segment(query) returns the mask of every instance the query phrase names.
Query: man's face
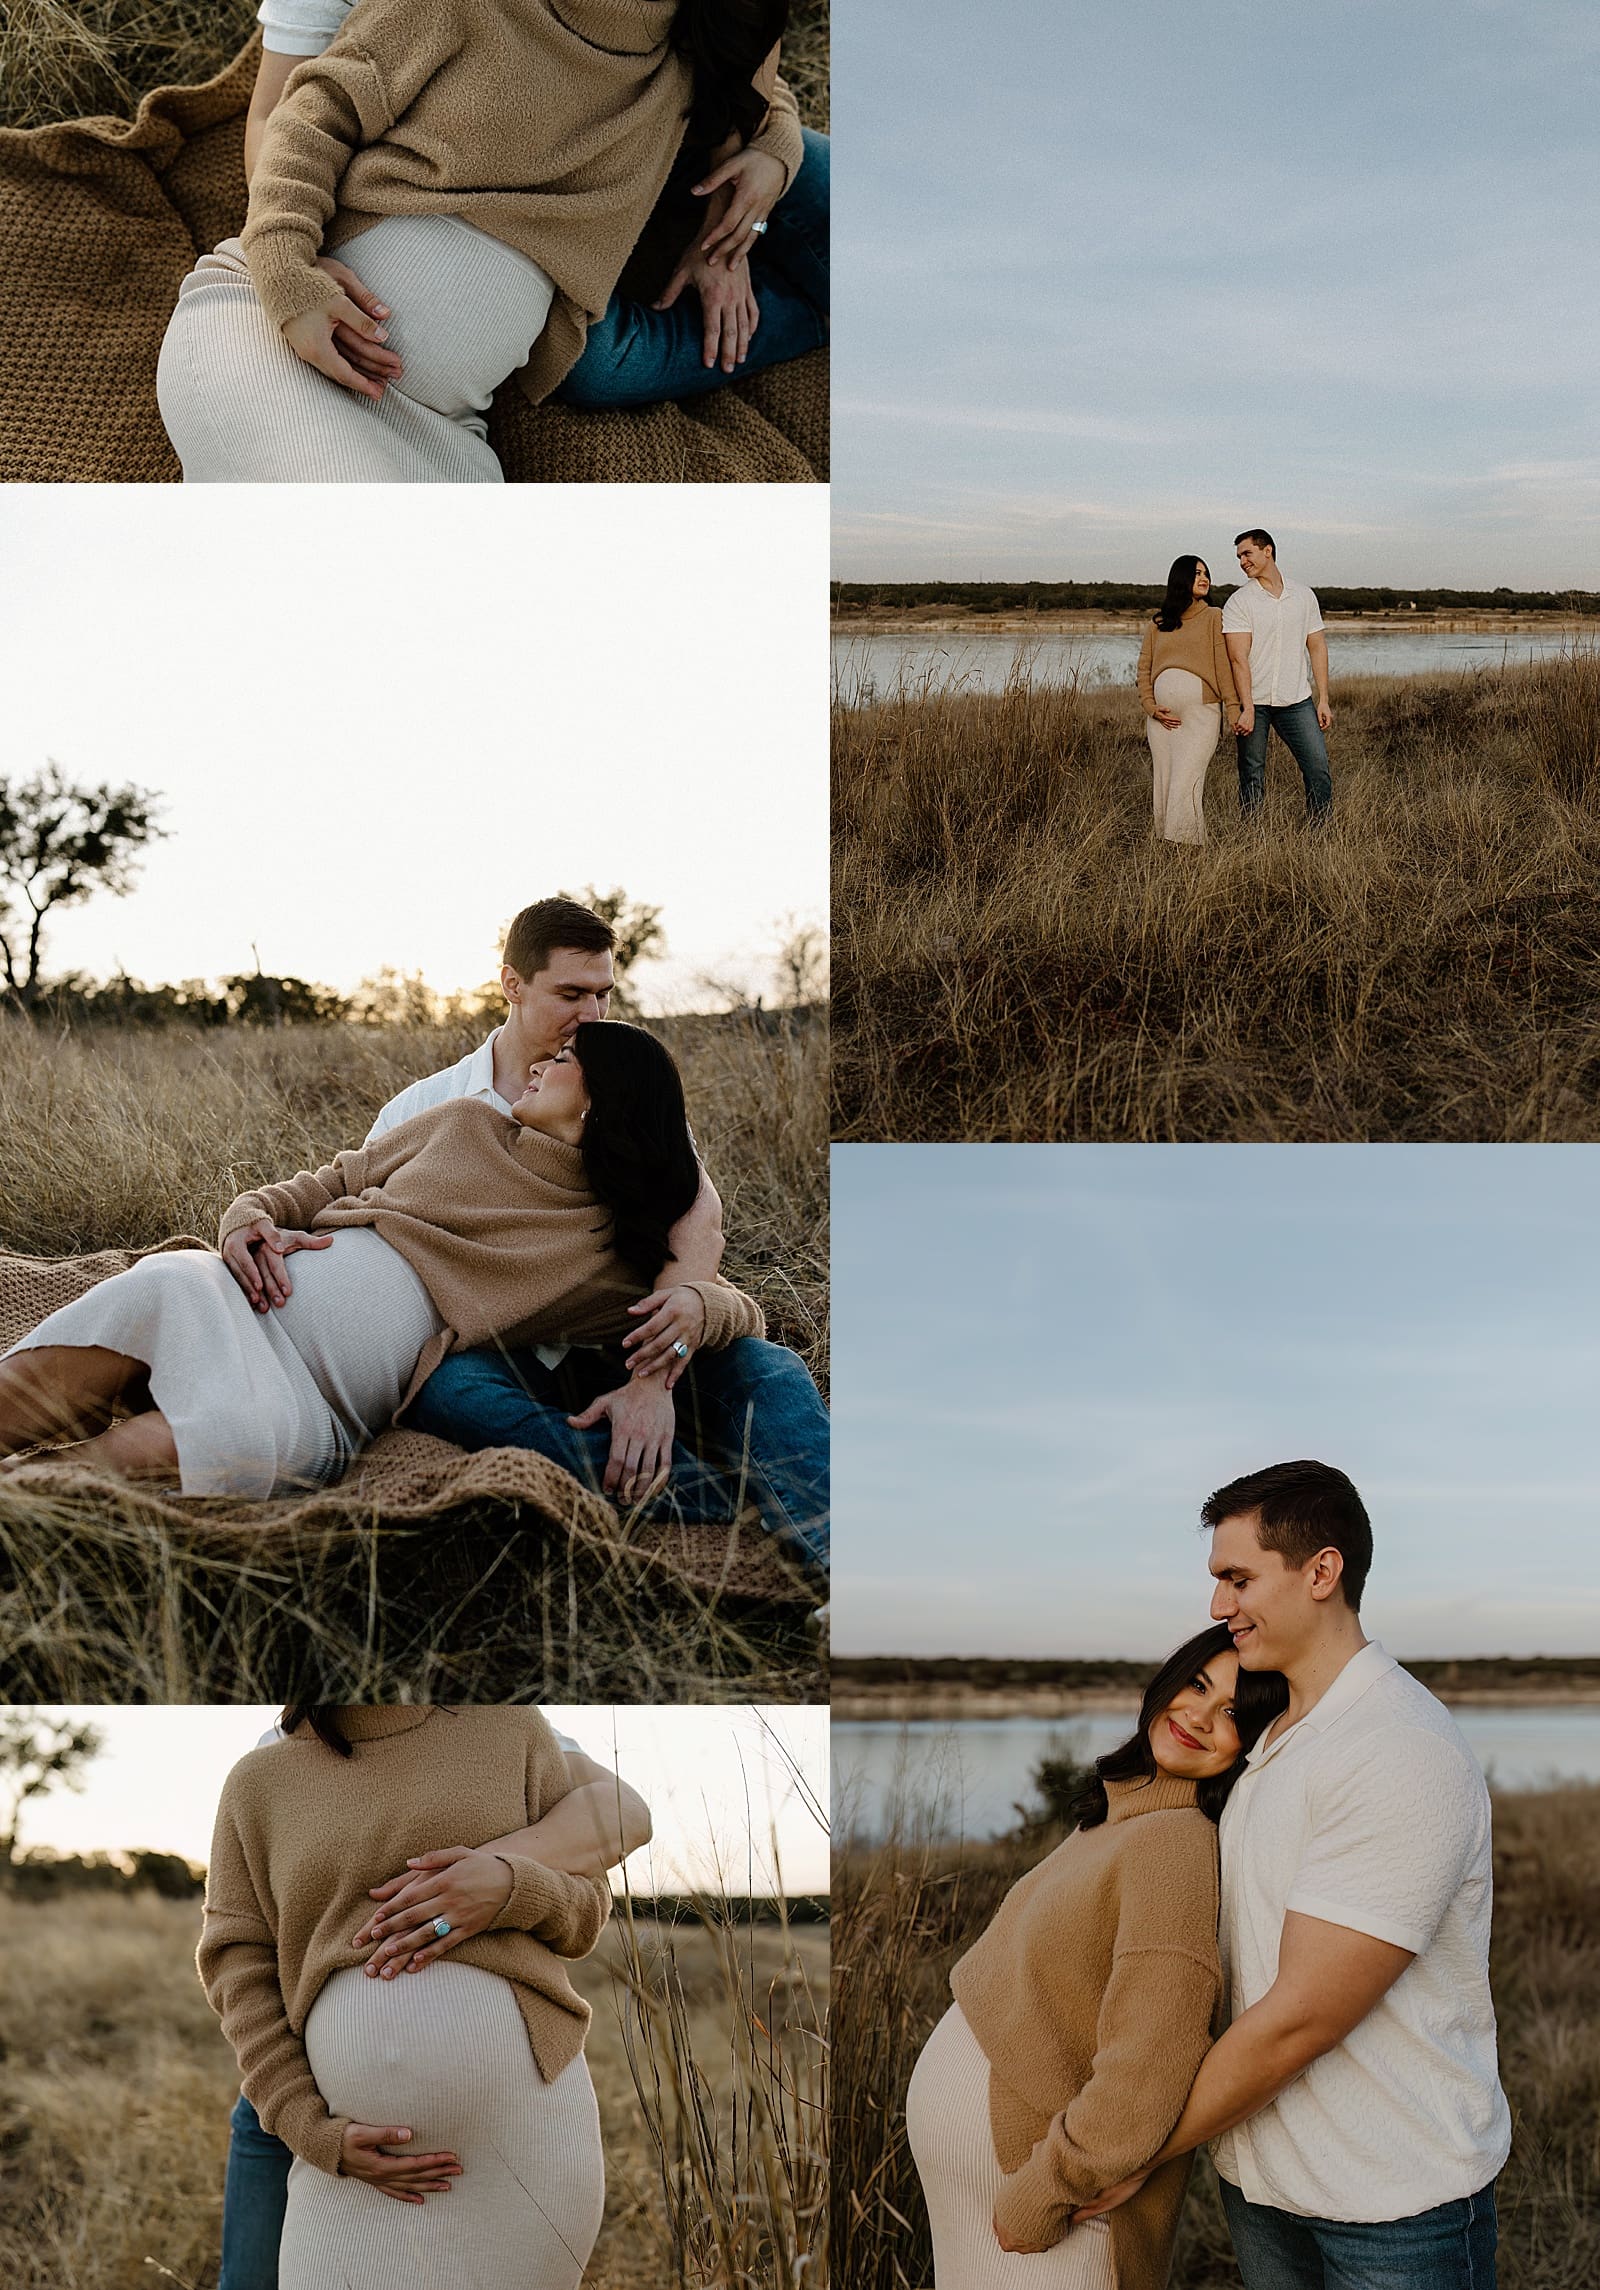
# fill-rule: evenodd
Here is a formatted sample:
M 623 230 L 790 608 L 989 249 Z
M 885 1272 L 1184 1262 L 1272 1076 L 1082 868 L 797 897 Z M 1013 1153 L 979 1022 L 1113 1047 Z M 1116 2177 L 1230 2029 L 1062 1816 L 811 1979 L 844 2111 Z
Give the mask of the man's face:
M 1302 1650 L 1316 1626 L 1317 1606 L 1309 1586 L 1312 1561 L 1303 1569 L 1292 1567 L 1280 1553 L 1262 1548 L 1257 1535 L 1257 1514 L 1253 1511 L 1224 1519 L 1213 1531 L 1209 1566 L 1216 1585 L 1210 1609 L 1212 1619 L 1228 1625 L 1241 1668 L 1254 1671 L 1282 1669 Z
M 1247 538 L 1236 546 L 1236 557 L 1240 568 L 1246 579 L 1258 578 L 1274 560 L 1273 550 Z
M 610 953 L 593 953 L 573 948 L 554 948 L 545 967 L 526 980 L 507 965 L 501 975 L 507 998 L 519 1009 L 521 1029 L 534 1062 L 552 1059 L 571 1042 L 580 1024 L 605 1019 L 614 982 L 613 962 Z

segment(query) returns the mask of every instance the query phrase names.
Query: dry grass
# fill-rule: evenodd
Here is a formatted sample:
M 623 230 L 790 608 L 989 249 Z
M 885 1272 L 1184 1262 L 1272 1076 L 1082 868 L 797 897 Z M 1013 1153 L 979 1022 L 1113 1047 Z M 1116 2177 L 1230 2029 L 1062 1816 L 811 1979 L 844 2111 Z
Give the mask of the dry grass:
M 193 1974 L 199 1907 L 138 1893 L 7 1904 L 0 1962 L 0 2019 L 7 2049 L 0 2117 L 0 2275 L 9 2290 L 157 2290 L 162 2281 L 208 2290 L 216 2283 L 228 2114 L 237 2090 L 237 2069 Z M 761 2222 L 817 2254 L 807 2280 L 822 2280 L 820 2030 L 827 1989 L 827 1931 L 756 1924 L 725 1932 L 617 1921 L 574 1978 L 596 2011 L 587 2052 L 600 2106 L 609 2180 L 604 2228 L 586 2279 L 592 2290 L 733 2290 L 719 2253 L 742 2250 L 753 2259 L 737 2290 L 790 2290 L 795 2265 L 760 2253 Z M 686 2252 L 663 2187 L 659 2155 L 682 2144 L 676 2091 L 697 2093 L 697 2120 L 710 2125 L 709 2164 L 694 2176 L 706 2229 Z
M 1238 817 L 1231 741 L 1210 766 L 1204 849 L 1155 842 L 1149 826 L 1150 761 L 1137 699 L 1124 692 L 1013 685 L 993 696 L 910 691 L 835 715 L 836 1136 L 852 1139 L 1317 1140 L 1595 1140 L 1600 1130 L 1600 651 L 1546 663 L 1442 678 L 1349 680 L 1340 687 L 1332 747 L 1337 810 L 1325 830 L 1305 832 L 1298 772 L 1274 741 L 1265 812 L 1247 827 Z
M 87 114 L 127 114 L 155 87 L 201 81 L 220 70 L 249 36 L 255 25 L 255 0 L 8 0 L 0 19 L 0 126 L 30 127 Z M 807 124 L 825 131 L 828 119 L 828 0 L 799 0 L 785 47 L 785 71 Z
M 504 1506 L 414 1527 L 309 1528 L 265 1543 L 236 1533 L 178 1539 L 135 1492 L 93 1507 L 0 1484 L 0 1676 L 11 1699 L 193 1701 L 277 1698 L 302 1684 L 322 1699 L 806 1700 L 826 1697 L 816 1644 L 802 1622 L 670 1591 L 624 1554 L 597 1555 L 553 1534 L 521 1534 Z M 0 1022 L 0 1248 L 44 1256 L 149 1244 L 174 1231 L 214 1232 L 219 1211 L 239 1189 L 320 1161 L 363 1134 L 377 1106 L 408 1079 L 454 1060 L 470 1042 L 446 1029 L 309 1028 L 87 1032 L 62 1038 L 13 1018 Z M 765 1027 L 739 1019 L 661 1022 L 683 1067 L 696 1134 L 725 1201 L 729 1275 L 761 1297 L 773 1336 L 795 1347 L 822 1381 L 827 1355 L 826 1037 L 820 1024 Z
M 1600 1884 L 1600 1786 L 1496 1797 L 1496 1904 L 1491 1970 L 1499 2029 L 1501 2073 L 1516 2124 L 1512 2156 L 1498 2185 L 1501 2290 L 1588 2290 L 1600 2276 L 1600 1940 L 1593 1911 Z M 987 1924 L 1011 1883 L 1056 1841 L 1054 1836 L 956 1849 L 903 1835 L 880 1848 L 836 1847 L 833 1890 L 833 2115 L 834 2235 L 842 2278 L 854 2290 L 919 2290 L 932 2279 L 926 2219 L 904 2132 L 904 2094 L 917 2054 L 948 2003 L 949 1967 Z M 1208 2164 L 1201 2164 L 1186 2205 L 1170 2290 L 1237 2290 L 1239 2279 Z

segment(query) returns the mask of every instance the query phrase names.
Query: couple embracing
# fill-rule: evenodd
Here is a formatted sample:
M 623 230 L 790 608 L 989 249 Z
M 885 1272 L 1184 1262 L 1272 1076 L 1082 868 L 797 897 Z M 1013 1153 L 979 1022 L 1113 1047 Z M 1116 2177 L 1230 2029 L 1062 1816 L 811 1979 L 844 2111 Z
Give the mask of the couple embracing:
M 1331 727 L 1326 634 L 1315 592 L 1279 571 L 1272 535 L 1256 527 L 1237 536 L 1234 548 L 1243 579 L 1219 614 L 1209 601 L 1212 579 L 1204 559 L 1188 554 L 1173 560 L 1163 601 L 1144 637 L 1136 673 L 1153 763 L 1153 809 L 1156 834 L 1167 841 L 1196 844 L 1204 842 L 1203 796 L 1206 772 L 1226 715 L 1235 733 L 1241 811 L 1249 818 L 1264 801 L 1268 739 L 1275 730 L 1301 770 L 1309 823 L 1320 824 L 1331 813 L 1332 785 L 1325 734 Z
M 607 1020 L 615 933 L 602 917 L 564 897 L 526 907 L 507 932 L 501 977 L 508 1017 L 486 1042 L 451 1069 L 420 1079 L 381 1108 L 364 1142 L 321 1168 L 242 1194 L 221 1216 L 219 1254 L 183 1249 L 151 1255 L 50 1315 L 0 1361 L 0 1454 L 63 1438 L 82 1442 L 78 1456 L 124 1476 L 177 1483 L 184 1494 L 267 1496 L 331 1482 L 390 1424 L 400 1422 L 467 1448 L 537 1449 L 598 1491 L 659 1516 L 732 1524 L 747 1503 L 808 1573 L 825 1574 L 828 1544 L 828 1419 L 815 1385 L 795 1354 L 767 1341 L 760 1306 L 721 1278 L 722 1205 L 697 1155 L 678 1070 L 666 1048 L 643 1029 Z
M 1491 1894 L 1490 1804 L 1483 1775 L 1447 1712 L 1363 1631 L 1358 1613 L 1373 1546 L 1366 1510 L 1346 1475 L 1318 1462 L 1290 1462 L 1238 1479 L 1207 1500 L 1214 1626 L 1180 1647 L 1150 1682 L 1133 1737 L 1099 1762 L 1077 1798 L 1075 1831 L 1017 1885 L 950 1978 L 955 2000 L 921 2055 L 908 2092 L 908 2129 L 932 2221 L 937 2290 L 1163 2290 L 1193 2150 L 1210 2143 L 1244 2290 L 1494 2290 L 1496 2243 L 1493 2183 L 1511 2146 L 1488 1977 Z

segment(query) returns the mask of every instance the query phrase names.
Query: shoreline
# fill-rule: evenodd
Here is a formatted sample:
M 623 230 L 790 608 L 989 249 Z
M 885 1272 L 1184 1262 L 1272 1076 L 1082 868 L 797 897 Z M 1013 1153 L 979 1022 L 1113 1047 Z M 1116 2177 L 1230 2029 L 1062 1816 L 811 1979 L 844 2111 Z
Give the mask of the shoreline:
M 1150 618 L 1149 613 L 1045 609 L 1034 612 L 973 614 L 928 607 L 857 614 L 835 610 L 829 617 L 832 638 L 930 634 L 973 636 L 986 634 L 1097 637 L 1141 632 Z M 1328 632 L 1371 637 L 1422 633 L 1433 635 L 1600 634 L 1596 622 L 1564 614 L 1514 613 L 1427 613 L 1379 615 L 1329 613 L 1324 616 Z
M 836 1723 L 923 1723 L 956 1724 L 1023 1718 L 1038 1721 L 1094 1716 L 1136 1716 L 1140 1696 L 1107 1689 L 1020 1688 L 991 1691 L 942 1688 L 924 1690 L 899 1688 L 879 1690 L 836 1686 L 831 1698 L 831 1717 Z M 1600 1686 L 1572 1686 L 1547 1689 L 1475 1686 L 1438 1693 L 1437 1698 L 1450 1708 L 1600 1708 Z

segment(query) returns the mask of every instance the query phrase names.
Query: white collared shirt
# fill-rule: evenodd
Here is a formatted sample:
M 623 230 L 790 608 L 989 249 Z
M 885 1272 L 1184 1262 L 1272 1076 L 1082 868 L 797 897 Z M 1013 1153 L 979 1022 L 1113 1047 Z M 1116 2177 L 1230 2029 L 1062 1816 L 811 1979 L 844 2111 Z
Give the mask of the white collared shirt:
M 1290 1909 L 1411 1950 L 1414 1960 L 1356 2028 L 1247 2122 L 1213 2143 L 1215 2167 L 1250 2200 L 1301 2215 L 1356 2223 L 1401 2219 L 1477 2192 L 1494 2178 L 1509 2153 L 1511 2125 L 1498 2074 L 1488 1963 L 1492 1879 L 1489 1797 L 1480 1768 L 1445 1708 L 1375 1643 L 1367 1644 L 1302 1720 L 1252 1750 L 1221 1819 L 1221 1947 L 1230 2020 L 1261 2000 L 1276 1979 L 1283 1918 Z
M 1282 594 L 1276 598 L 1254 578 L 1245 582 L 1225 601 L 1222 624 L 1224 634 L 1249 634 L 1252 640 L 1249 658 L 1253 705 L 1289 707 L 1312 696 L 1306 639 L 1324 627 L 1316 594 L 1308 587 L 1284 576 Z
M 494 1046 L 501 1029 L 496 1028 L 484 1042 L 448 1069 L 419 1078 L 384 1104 L 374 1119 L 364 1142 L 370 1142 L 415 1114 L 457 1099 L 483 1099 L 509 1117 L 513 1109 L 497 1092 L 494 1085 Z

